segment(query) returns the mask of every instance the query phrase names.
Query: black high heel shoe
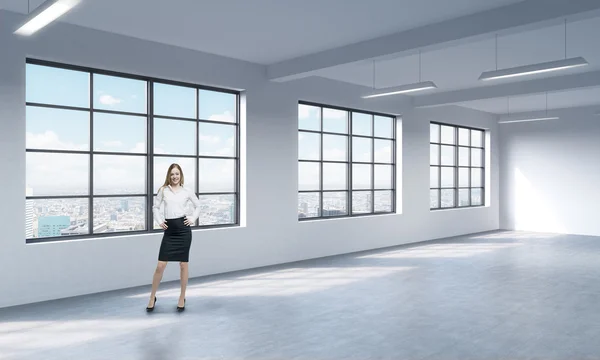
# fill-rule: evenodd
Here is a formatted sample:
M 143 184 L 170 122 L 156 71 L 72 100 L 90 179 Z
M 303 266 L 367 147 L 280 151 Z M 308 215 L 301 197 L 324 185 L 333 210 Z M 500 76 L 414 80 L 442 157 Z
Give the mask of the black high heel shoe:
M 152 307 L 146 307 L 146 311 L 148 312 L 152 312 L 154 309 L 157 299 L 156 295 L 154 298 L 154 303 Z
M 183 307 L 177 306 L 177 311 L 180 312 L 184 311 L 185 309 L 185 304 L 186 300 L 184 297 L 184 305 Z

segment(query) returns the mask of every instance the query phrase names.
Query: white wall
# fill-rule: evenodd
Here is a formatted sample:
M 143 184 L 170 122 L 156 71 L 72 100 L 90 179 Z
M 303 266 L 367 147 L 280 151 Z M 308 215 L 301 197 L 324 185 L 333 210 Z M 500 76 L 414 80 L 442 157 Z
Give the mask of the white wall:
M 506 229 L 589 235 L 600 236 L 600 224 L 597 207 L 600 202 L 600 193 L 598 186 L 600 182 L 600 117 L 591 115 L 591 109 L 574 109 L 552 112 L 561 116 L 560 120 L 529 122 L 506 124 L 500 125 L 501 147 L 501 228 Z
M 496 156 L 492 158 L 491 207 L 429 212 L 429 120 L 489 127 L 494 119 L 481 113 L 454 107 L 412 111 L 409 102 L 394 98 L 365 101 L 359 98 L 361 88 L 323 79 L 306 79 L 296 82 L 280 84 L 266 82 L 265 67 L 192 51 L 56 23 L 32 39 L 18 39 L 11 34 L 21 16 L 0 10 L 0 168 L 6 182 L 2 194 L 0 242 L 0 307 L 149 284 L 155 265 L 161 234 L 124 236 L 25 245 L 25 57 L 29 57 L 122 72 L 244 90 L 247 104 L 245 160 L 246 185 L 242 193 L 245 222 L 243 227 L 194 231 L 190 265 L 191 277 L 413 242 L 498 228 L 498 177 Z M 403 214 L 306 222 L 297 222 L 297 100 L 304 100 L 388 113 L 403 113 L 401 147 L 403 185 L 398 197 Z M 178 266 L 167 267 L 163 281 L 178 279 Z M 497 153 L 496 133 L 492 132 L 492 152 Z

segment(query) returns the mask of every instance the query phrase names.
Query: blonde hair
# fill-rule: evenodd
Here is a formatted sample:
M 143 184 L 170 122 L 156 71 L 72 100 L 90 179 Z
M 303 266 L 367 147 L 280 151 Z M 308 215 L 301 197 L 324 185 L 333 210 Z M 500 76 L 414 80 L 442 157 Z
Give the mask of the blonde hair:
M 161 188 L 161 189 L 171 184 L 170 176 L 171 172 L 174 168 L 178 169 L 180 173 L 180 185 L 184 186 L 184 176 L 183 172 L 181 168 L 177 163 L 174 163 L 169 166 L 164 183 Z

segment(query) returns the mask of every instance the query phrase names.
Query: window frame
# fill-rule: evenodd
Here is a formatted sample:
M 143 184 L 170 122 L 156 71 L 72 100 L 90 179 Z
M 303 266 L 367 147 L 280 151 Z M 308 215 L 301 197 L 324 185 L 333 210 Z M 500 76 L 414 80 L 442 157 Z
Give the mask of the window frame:
M 297 190 L 298 195 L 305 193 L 319 194 L 319 215 L 300 218 L 297 213 L 297 221 L 308 221 L 359 217 L 392 214 L 396 213 L 397 183 L 397 128 L 398 116 L 389 114 L 345 107 L 300 100 L 297 104 L 297 110 L 300 105 L 319 107 L 320 130 L 312 130 L 300 129 L 298 125 L 299 119 L 298 111 L 296 117 L 298 133 L 318 134 L 320 136 L 319 159 L 315 160 L 300 159 L 300 154 L 298 154 L 298 164 L 305 163 L 319 163 L 319 190 Z M 326 164 L 346 164 L 346 190 L 323 190 L 323 167 Z M 323 139 L 324 135 L 343 136 L 347 139 L 346 144 L 347 160 L 323 160 Z M 347 133 L 339 133 L 323 131 L 323 115 L 324 109 L 338 110 L 347 112 Z M 345 193 L 347 213 L 340 215 L 323 215 L 323 194 L 328 193 L 341 193 Z M 353 164 L 364 164 L 371 165 L 370 175 L 371 179 L 371 188 L 353 190 Z M 371 161 L 354 161 L 352 150 L 354 137 L 371 140 Z M 371 116 L 371 135 L 357 135 L 352 133 L 353 113 L 365 114 Z M 353 213 L 352 208 L 353 192 L 360 193 L 371 193 L 371 212 Z M 384 165 L 392 167 L 391 176 L 391 188 L 378 188 L 375 184 L 375 165 Z M 392 141 L 391 158 L 391 163 L 379 162 L 375 161 L 375 140 Z M 375 116 L 390 118 L 392 125 L 392 137 L 388 138 L 375 136 Z M 375 211 L 375 195 L 376 191 L 391 191 L 391 211 Z M 297 196 L 297 207 L 299 200 Z
M 153 204 L 158 184 L 154 184 L 154 160 L 158 158 L 187 158 L 195 160 L 196 179 L 193 191 L 197 197 L 204 195 L 233 195 L 235 204 L 234 222 L 225 224 L 198 225 L 198 220 L 191 230 L 219 228 L 239 227 L 241 210 L 240 202 L 241 164 L 240 142 L 241 126 L 240 115 L 241 95 L 239 91 L 153 77 L 94 68 L 31 58 L 26 58 L 25 64 L 37 65 L 66 70 L 85 72 L 89 77 L 89 107 L 78 107 L 48 104 L 25 101 L 25 108 L 32 107 L 82 111 L 89 113 L 89 150 L 31 149 L 25 146 L 25 153 L 82 154 L 88 156 L 88 194 L 82 195 L 30 196 L 26 194 L 25 201 L 57 199 L 83 199 L 87 200 L 88 222 L 88 234 L 65 235 L 37 238 L 26 238 L 26 244 L 121 236 L 160 233 L 163 229 L 154 229 Z M 98 195 L 94 194 L 94 158 L 98 155 L 134 156 L 145 157 L 145 193 L 135 194 L 106 194 Z M 142 153 L 134 153 L 94 150 L 94 114 L 107 114 L 144 117 L 146 122 L 146 150 Z M 94 75 L 103 75 L 135 80 L 144 81 L 146 93 L 146 113 L 139 113 L 94 108 Z M 145 230 L 120 231 L 94 234 L 94 200 L 106 198 L 145 198 Z M 179 120 L 194 122 L 196 129 L 195 155 L 161 154 L 154 154 L 154 119 Z M 154 84 L 164 84 L 191 88 L 195 89 L 196 119 L 154 115 Z M 201 159 L 226 159 L 234 161 L 234 192 L 199 192 L 199 163 Z M 199 154 L 199 127 L 203 123 L 233 126 L 235 130 L 235 151 L 233 156 L 212 156 Z M 199 92 L 202 90 L 231 94 L 235 96 L 235 122 L 229 122 L 201 119 L 199 111 Z
M 438 167 L 437 183 L 438 187 L 431 187 L 431 171 L 429 177 L 429 191 L 437 190 L 437 207 L 431 207 L 431 194 L 429 199 L 430 203 L 430 211 L 485 207 L 486 203 L 485 190 L 486 192 L 486 144 L 487 130 L 482 128 L 452 124 L 435 121 L 429 121 L 429 140 L 430 154 L 432 145 L 438 145 L 438 164 L 432 164 L 430 155 L 429 168 Z M 454 168 L 454 187 L 442 187 L 441 168 Z M 442 165 L 442 146 L 452 146 L 454 149 L 453 153 L 454 165 Z M 442 126 L 453 127 L 455 141 L 454 144 L 443 143 L 441 132 Z M 441 200 L 442 202 L 441 190 L 453 190 L 454 196 L 454 206 L 442 207 Z M 471 180 L 471 168 L 481 169 L 481 187 L 473 187 Z M 469 187 L 461 187 L 459 181 L 459 169 L 463 168 L 469 169 L 468 179 L 469 183 Z M 482 151 L 481 166 L 472 166 L 471 149 L 478 149 Z M 469 151 L 469 161 L 467 166 L 463 165 L 459 165 L 459 148 L 467 148 Z M 460 145 L 459 140 L 459 129 L 464 129 L 469 130 L 469 145 Z M 472 136 L 470 131 L 477 131 L 481 132 L 481 136 L 482 146 L 473 146 L 471 142 Z M 469 205 L 459 205 L 460 197 L 459 190 L 469 190 Z M 481 204 L 475 205 L 472 204 L 472 189 L 481 189 Z M 439 142 L 435 142 L 431 141 L 431 125 L 437 125 L 439 128 Z

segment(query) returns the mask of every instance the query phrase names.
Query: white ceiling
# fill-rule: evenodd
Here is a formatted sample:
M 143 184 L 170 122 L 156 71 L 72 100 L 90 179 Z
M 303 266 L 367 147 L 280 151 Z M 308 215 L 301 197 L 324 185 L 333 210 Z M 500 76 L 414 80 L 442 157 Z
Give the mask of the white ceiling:
M 364 86 L 366 91 L 373 86 L 373 60 L 377 58 L 375 88 L 419 82 L 419 49 L 421 49 L 421 81 L 433 80 L 439 88 L 435 92 L 415 93 L 415 103 L 424 99 L 422 106 L 433 106 L 437 103 L 451 103 L 495 114 L 505 114 L 507 110 L 506 100 L 509 96 L 511 113 L 545 110 L 545 92 L 548 91 L 548 109 L 565 108 L 600 104 L 600 46 L 597 38 L 600 33 L 600 0 L 373 0 L 82 0 L 81 4 L 60 20 L 65 22 L 105 31 L 192 49 L 265 65 L 272 80 L 294 81 L 296 75 L 321 77 Z M 498 69 L 561 59 L 565 57 L 565 34 L 564 19 L 567 19 L 567 57 L 583 56 L 591 64 L 587 67 L 534 76 L 543 82 L 528 85 L 527 91 L 521 91 L 528 78 L 520 78 L 484 83 L 477 80 L 481 72 L 496 69 L 495 34 L 498 34 L 497 55 Z M 23 13 L 27 12 L 27 0 L 0 0 L 0 9 Z M 33 9 L 44 0 L 29 0 Z M 455 33 L 444 40 L 444 30 Z M 557 86 L 555 76 L 566 76 Z M 475 14 L 466 21 L 455 18 Z M 593 80 L 583 84 L 588 73 Z M 451 38 L 458 33 L 462 38 Z M 444 97 L 455 102 L 442 101 Z
M 409 29 L 513 3 L 520 0 L 305 0 L 83 0 L 75 9 L 66 15 L 61 21 L 96 29 L 192 49 L 262 64 L 271 64 L 288 59 Z M 23 13 L 27 13 L 27 0 L 0 0 L 2 7 L 8 10 Z M 40 4 L 43 0 L 30 0 L 32 9 Z
M 431 80 L 435 82 L 440 91 L 445 91 L 486 86 L 490 86 L 490 82 L 482 82 L 477 79 L 482 72 L 496 69 L 495 48 L 495 37 L 490 35 L 490 38 L 459 45 L 421 53 L 421 81 Z M 557 25 L 498 37 L 498 68 L 507 68 L 561 59 L 565 58 L 565 28 L 563 20 Z M 600 69 L 600 48 L 598 38 L 600 31 L 600 17 L 567 23 L 567 57 L 583 56 L 591 64 L 586 67 L 560 72 L 560 74 L 576 73 Z M 419 81 L 419 54 L 375 61 L 375 87 L 381 88 L 417 82 Z M 315 73 L 320 76 L 370 87 L 373 87 L 373 60 L 357 62 L 320 70 Z M 535 78 L 556 76 L 556 73 L 544 73 Z
M 456 103 L 456 105 L 462 106 L 498 115 L 504 115 L 517 113 L 538 111 L 546 109 L 546 93 L 531 94 L 509 97 L 496 98 L 465 102 Z M 548 110 L 582 107 L 594 105 L 600 105 L 600 86 L 596 87 L 589 87 L 570 90 L 547 93 L 547 106 Z

